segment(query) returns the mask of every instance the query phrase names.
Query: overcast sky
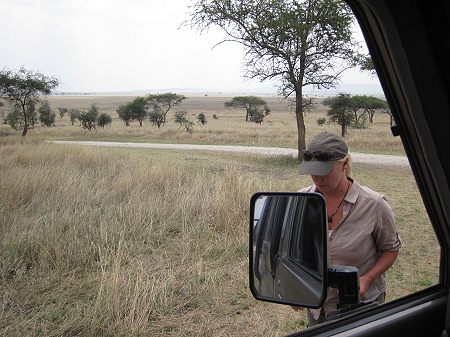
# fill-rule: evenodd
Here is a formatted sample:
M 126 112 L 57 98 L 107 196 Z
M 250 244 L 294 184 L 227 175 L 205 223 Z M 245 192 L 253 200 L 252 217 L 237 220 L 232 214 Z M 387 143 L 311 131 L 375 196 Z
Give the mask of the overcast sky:
M 182 22 L 187 19 L 188 6 L 192 1 L 186 0 L 0 0 L 0 67 L 11 69 L 25 68 L 56 76 L 62 82 L 57 91 L 68 92 L 107 92 L 111 91 L 180 89 L 204 91 L 238 91 L 255 92 L 269 89 L 272 85 L 244 79 L 242 67 L 243 50 L 238 43 L 228 43 L 212 48 L 223 36 L 219 29 L 201 34 L 187 27 L 179 28 Z M 364 73 L 355 70 L 347 72 L 343 78 L 343 84 L 375 84 L 379 81 Z

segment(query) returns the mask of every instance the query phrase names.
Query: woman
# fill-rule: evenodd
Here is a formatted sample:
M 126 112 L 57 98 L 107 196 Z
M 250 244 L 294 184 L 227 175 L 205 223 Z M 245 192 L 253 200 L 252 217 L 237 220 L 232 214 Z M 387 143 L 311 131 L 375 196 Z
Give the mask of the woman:
M 300 166 L 300 174 L 310 174 L 314 185 L 301 190 L 301 192 L 317 192 L 322 194 L 326 201 L 328 218 L 329 241 L 331 265 L 344 265 L 359 268 L 360 301 L 377 301 L 383 304 L 386 290 L 384 274 L 392 265 L 396 259 L 401 246 L 401 242 L 395 227 L 393 211 L 382 195 L 360 184 L 349 176 L 350 170 L 350 161 L 347 145 L 342 137 L 330 132 L 322 132 L 313 137 L 304 154 L 304 160 Z M 309 325 L 314 325 L 325 321 L 327 315 L 337 309 L 338 296 L 337 289 L 329 289 L 327 298 L 322 308 L 316 310 L 312 309 L 307 310 Z

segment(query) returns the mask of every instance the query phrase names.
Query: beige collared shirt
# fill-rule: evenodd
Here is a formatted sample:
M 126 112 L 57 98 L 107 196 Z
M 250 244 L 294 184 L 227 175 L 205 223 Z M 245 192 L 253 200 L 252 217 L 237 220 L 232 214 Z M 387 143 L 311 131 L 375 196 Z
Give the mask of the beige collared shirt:
M 383 196 L 367 187 L 361 185 L 356 181 L 354 181 L 343 202 L 343 217 L 333 231 L 329 233 L 330 265 L 338 265 L 353 266 L 359 269 L 358 275 L 364 275 L 375 263 L 382 252 L 399 250 L 401 246 L 401 241 L 396 229 L 393 211 Z M 374 301 L 378 296 L 386 291 L 384 274 L 377 278 L 372 284 L 361 301 Z M 338 290 L 329 288 L 328 295 L 324 305 L 325 313 L 335 310 L 338 299 Z M 314 185 L 301 190 L 301 192 L 317 192 L 317 187 Z

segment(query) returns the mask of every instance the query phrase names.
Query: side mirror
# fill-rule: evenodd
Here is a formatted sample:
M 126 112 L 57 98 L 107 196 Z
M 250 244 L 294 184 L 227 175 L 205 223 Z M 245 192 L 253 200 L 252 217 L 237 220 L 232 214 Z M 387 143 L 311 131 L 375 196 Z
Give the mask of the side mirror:
M 328 283 L 328 255 L 327 221 L 325 199 L 318 193 L 283 193 L 263 192 L 254 194 L 251 199 L 250 210 L 249 262 L 250 266 L 249 274 L 250 288 L 254 297 L 261 300 L 312 308 L 317 308 L 321 306 L 326 298 Z

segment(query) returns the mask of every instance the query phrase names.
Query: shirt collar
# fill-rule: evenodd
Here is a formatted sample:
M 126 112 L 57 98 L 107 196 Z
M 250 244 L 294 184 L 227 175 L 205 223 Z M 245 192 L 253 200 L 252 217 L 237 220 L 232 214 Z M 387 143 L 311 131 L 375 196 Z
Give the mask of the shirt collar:
M 349 179 L 352 183 L 352 185 L 346 195 L 344 199 L 345 201 L 353 204 L 356 203 L 358 197 L 360 192 L 361 186 L 357 181 L 350 177 L 346 178 Z M 311 189 L 310 188 L 310 192 L 318 192 L 318 189 L 316 185 L 313 185 Z
M 352 183 L 352 185 L 347 193 L 347 194 L 344 200 L 347 202 L 352 203 L 352 204 L 356 203 L 358 197 L 360 192 L 361 186 L 357 181 L 349 177 L 348 178 Z

